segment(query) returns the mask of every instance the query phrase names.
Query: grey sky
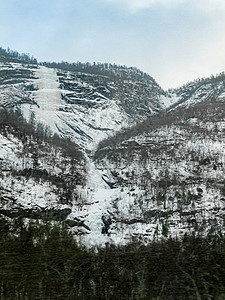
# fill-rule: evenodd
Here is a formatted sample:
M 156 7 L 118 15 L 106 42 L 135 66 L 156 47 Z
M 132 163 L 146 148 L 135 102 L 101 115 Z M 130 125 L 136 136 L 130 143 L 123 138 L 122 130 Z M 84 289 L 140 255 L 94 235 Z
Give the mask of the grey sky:
M 199 77 L 204 77 L 224 71 L 225 67 L 225 1 L 217 0 L 73 0 L 0 0 L 0 46 L 4 48 L 9 47 L 20 52 L 30 53 L 41 61 L 84 61 L 108 62 L 137 67 L 153 76 L 163 88 L 175 87 Z

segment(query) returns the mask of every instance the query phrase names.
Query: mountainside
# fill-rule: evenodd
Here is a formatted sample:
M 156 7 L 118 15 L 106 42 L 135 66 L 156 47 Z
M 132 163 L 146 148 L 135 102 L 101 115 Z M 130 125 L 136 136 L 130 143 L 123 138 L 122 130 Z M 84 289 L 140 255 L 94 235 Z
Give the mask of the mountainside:
M 129 235 L 146 242 L 159 237 L 172 237 L 181 236 L 186 233 L 203 236 L 216 234 L 221 235 L 224 231 L 225 202 L 224 195 L 224 174 L 225 170 L 224 165 L 225 158 L 224 153 L 224 139 L 225 123 L 224 103 L 212 100 L 197 105 L 188 109 L 178 109 L 169 113 L 150 118 L 143 124 L 138 126 L 134 132 L 129 131 L 104 142 L 95 154 L 96 165 L 107 173 L 107 181 L 113 186 L 114 195 L 109 212 L 114 216 L 114 223 L 111 229 L 111 238 L 115 239 L 123 231 L 123 239 L 129 239 Z
M 56 221 L 64 221 L 71 212 L 71 207 L 73 202 L 79 203 L 82 202 L 81 197 L 78 190 L 78 186 L 84 186 L 86 182 L 86 173 L 85 160 L 82 154 L 73 143 L 67 140 L 62 141 L 58 136 L 47 137 L 44 132 L 34 130 L 32 126 L 22 121 L 16 115 L 0 109 L 0 206 L 0 213 L 3 218 L 13 218 L 44 219 L 42 220 L 52 219 Z M 83 226 L 80 222 L 77 226 Z
M 224 150 L 225 114 L 224 110 L 225 88 L 225 75 L 198 80 L 175 90 L 163 91 L 153 78 L 135 68 L 105 64 L 38 63 L 34 58 L 1 49 L 0 56 L 0 217 L 11 221 L 18 218 L 48 220 L 65 223 L 79 241 L 88 245 L 104 245 L 108 243 L 124 244 L 133 239 L 145 242 L 160 238 L 181 236 L 187 233 L 195 235 L 224 234 L 225 198 L 224 166 L 225 158 Z
M 172 90 L 171 89 L 168 95 L 170 99 L 176 97 L 176 101 L 172 103 L 170 108 L 180 106 L 189 107 L 190 105 L 194 105 L 198 103 L 213 99 L 224 100 L 225 98 L 225 74 L 223 73 L 213 77 L 213 75 L 209 78 L 205 78 L 199 79 L 193 82 L 191 82 L 179 88 Z
M 128 127 L 143 119 L 147 116 L 164 109 L 164 105 L 160 101 L 160 97 L 165 93 L 151 77 L 134 68 L 130 68 L 115 66 L 107 67 L 106 71 L 102 70 L 100 65 L 97 74 L 80 72 L 76 68 L 71 70 L 63 64 L 58 66 L 63 69 L 52 68 L 35 64 L 24 61 L 19 62 L 18 57 L 14 63 L 15 58 L 9 55 L 7 62 L 7 52 L 0 66 L 0 105 L 14 110 L 23 115 L 28 122 L 35 124 L 40 123 L 53 133 L 56 133 L 63 137 L 70 138 L 75 142 L 84 150 L 93 150 L 97 145 L 99 141 L 114 133 L 124 127 Z M 86 67 L 85 72 L 89 71 Z

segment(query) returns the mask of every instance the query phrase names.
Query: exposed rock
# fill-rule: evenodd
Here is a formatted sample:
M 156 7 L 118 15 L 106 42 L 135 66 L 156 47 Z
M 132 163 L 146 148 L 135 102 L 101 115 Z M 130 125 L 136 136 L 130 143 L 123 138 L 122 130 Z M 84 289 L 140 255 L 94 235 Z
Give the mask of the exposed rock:
M 105 215 L 102 216 L 102 220 L 104 224 L 103 228 L 102 229 L 102 234 L 108 234 L 108 230 L 109 230 L 111 223 L 112 225 L 112 220 L 111 216 L 105 214 Z

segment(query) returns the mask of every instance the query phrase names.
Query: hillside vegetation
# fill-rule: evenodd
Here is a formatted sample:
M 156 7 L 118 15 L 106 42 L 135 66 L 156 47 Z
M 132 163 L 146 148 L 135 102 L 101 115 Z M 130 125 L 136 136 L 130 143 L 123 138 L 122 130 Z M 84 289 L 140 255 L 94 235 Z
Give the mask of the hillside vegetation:
M 0 256 L 1 262 L 0 275 L 0 299 L 20 300 L 19 299 L 102 299 L 106 300 L 121 299 L 211 299 L 223 300 L 225 296 L 224 278 L 225 274 L 225 238 L 218 238 L 204 239 L 192 237 L 185 237 L 181 240 L 170 240 L 152 243 L 147 246 L 132 244 L 122 247 L 109 246 L 96 252 L 88 250 L 83 247 L 77 245 L 73 237 L 65 228 L 53 227 L 46 223 L 42 224 L 31 222 L 25 227 L 20 219 L 9 225 L 6 221 L 0 220 Z

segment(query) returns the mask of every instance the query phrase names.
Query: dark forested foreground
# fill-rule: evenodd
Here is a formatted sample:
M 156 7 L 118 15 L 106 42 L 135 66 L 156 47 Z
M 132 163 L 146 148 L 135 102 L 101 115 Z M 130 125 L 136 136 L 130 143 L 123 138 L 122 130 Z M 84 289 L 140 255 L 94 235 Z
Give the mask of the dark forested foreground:
M 83 247 L 78 246 L 67 230 L 56 226 L 51 228 L 48 224 L 33 223 L 25 228 L 21 220 L 14 221 L 14 228 L 9 228 L 6 222 L 2 220 L 1 225 L 0 262 L 0 299 L 86 299 L 221 299 L 225 299 L 225 238 L 211 238 L 203 239 L 195 237 L 185 237 L 182 241 L 174 240 L 155 242 L 147 246 L 132 244 L 121 247 L 110 246 L 96 251 L 88 250 Z

